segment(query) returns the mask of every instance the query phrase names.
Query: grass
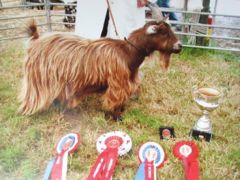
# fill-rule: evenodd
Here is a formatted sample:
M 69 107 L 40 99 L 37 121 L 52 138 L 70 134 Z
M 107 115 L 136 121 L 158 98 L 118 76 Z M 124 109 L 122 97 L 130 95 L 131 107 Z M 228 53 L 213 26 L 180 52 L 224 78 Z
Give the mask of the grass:
M 0 179 L 41 179 L 47 163 L 54 155 L 54 146 L 62 136 L 69 132 L 76 131 L 80 133 L 82 143 L 78 150 L 69 160 L 68 179 L 85 179 L 97 157 L 97 153 L 95 145 L 98 136 L 109 131 L 120 130 L 127 132 L 131 137 L 133 141 L 132 151 L 124 157 L 120 157 L 113 179 L 133 179 L 139 164 L 137 156 L 138 145 L 150 140 L 161 144 L 167 153 L 168 159 L 163 168 L 157 170 L 158 179 L 184 179 L 182 163 L 172 155 L 172 147 L 177 140 L 191 140 L 188 134 L 194 124 L 202 113 L 192 100 L 191 89 L 193 85 L 217 87 L 224 95 L 220 107 L 211 113 L 211 117 L 215 138 L 209 143 L 195 141 L 200 149 L 200 179 L 240 179 L 240 173 L 240 135 L 239 131 L 240 125 L 240 65 L 239 56 L 231 53 L 193 49 L 186 49 L 179 55 L 173 55 L 170 70 L 167 74 L 161 71 L 157 60 L 147 60 L 142 70 L 144 74 L 140 97 L 136 100 L 130 100 L 127 105 L 123 122 L 116 122 L 105 120 L 103 112 L 99 109 L 101 102 L 99 96 L 86 97 L 76 110 L 64 112 L 62 110 L 53 106 L 48 111 L 27 117 L 17 113 L 18 104 L 17 97 L 22 75 L 22 64 L 25 54 L 21 41 L 1 48 L 0 65 L 0 168 Z M 168 126 L 175 126 L 176 140 L 160 140 L 158 129 L 161 125 Z

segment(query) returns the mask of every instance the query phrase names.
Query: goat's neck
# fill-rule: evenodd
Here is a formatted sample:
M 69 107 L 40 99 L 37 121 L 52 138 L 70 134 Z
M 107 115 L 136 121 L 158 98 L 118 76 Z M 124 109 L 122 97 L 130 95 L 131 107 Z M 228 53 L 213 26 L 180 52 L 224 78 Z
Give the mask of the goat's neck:
M 143 62 L 146 56 L 150 55 L 153 51 L 149 48 L 148 49 L 147 45 L 144 45 L 140 43 L 137 44 L 136 42 L 130 40 L 126 40 L 128 41 L 128 46 L 132 56 L 130 61 L 129 63 L 129 67 L 131 71 L 136 71 L 140 66 Z

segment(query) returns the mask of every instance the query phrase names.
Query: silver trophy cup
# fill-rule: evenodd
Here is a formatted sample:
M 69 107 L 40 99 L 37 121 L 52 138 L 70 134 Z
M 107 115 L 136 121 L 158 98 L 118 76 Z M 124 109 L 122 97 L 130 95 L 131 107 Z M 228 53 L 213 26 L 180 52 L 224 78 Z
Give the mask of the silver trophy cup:
M 194 100 L 200 108 L 202 110 L 203 114 L 198 120 L 195 124 L 192 130 L 192 136 L 197 138 L 198 139 L 204 139 L 208 141 L 212 138 L 212 125 L 209 118 L 209 113 L 214 110 L 219 106 L 219 102 L 221 95 L 221 93 L 217 90 L 213 88 L 200 88 L 194 87 L 193 90 L 193 98 Z

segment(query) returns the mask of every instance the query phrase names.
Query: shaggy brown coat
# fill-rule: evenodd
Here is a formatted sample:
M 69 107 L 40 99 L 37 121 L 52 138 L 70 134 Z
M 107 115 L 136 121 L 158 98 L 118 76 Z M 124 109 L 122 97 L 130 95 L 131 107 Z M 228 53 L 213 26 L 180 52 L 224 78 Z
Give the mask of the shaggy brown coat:
M 84 39 L 76 35 L 63 34 L 54 34 L 39 38 L 37 28 L 34 23 L 29 26 L 29 32 L 32 37 L 25 61 L 23 83 L 20 98 L 21 103 L 20 110 L 23 114 L 28 115 L 47 109 L 55 99 L 59 99 L 63 103 L 67 103 L 68 107 L 72 108 L 78 105 L 80 98 L 91 93 L 104 92 L 103 105 L 106 111 L 112 112 L 113 118 L 116 119 L 120 117 L 124 105 L 129 98 L 137 89 L 139 85 L 138 72 L 139 67 L 142 63 L 145 57 L 149 55 L 156 50 L 161 52 L 161 65 L 164 69 L 168 68 L 171 53 L 177 53 L 181 51 L 181 45 L 168 24 L 162 21 L 162 23 L 150 22 L 143 27 L 135 31 L 129 36 L 128 40 L 119 40 L 107 38 L 103 38 L 95 40 Z

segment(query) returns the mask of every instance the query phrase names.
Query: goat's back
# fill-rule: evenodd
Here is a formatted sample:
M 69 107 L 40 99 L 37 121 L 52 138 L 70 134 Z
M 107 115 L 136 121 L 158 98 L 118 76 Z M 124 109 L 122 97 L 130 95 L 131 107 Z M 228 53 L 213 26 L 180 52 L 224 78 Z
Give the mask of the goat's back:
M 99 78 L 105 76 L 108 74 L 116 73 L 117 70 L 121 69 L 122 65 L 126 67 L 126 63 L 127 55 L 124 51 L 124 41 L 121 48 L 121 40 L 106 39 L 90 40 L 82 38 L 76 35 L 60 34 L 47 35 L 49 36 L 42 37 L 34 41 L 30 46 L 28 50 L 28 56 L 26 66 L 30 64 L 36 69 L 41 68 L 41 72 L 45 71 L 51 74 L 51 75 L 60 77 L 61 76 L 67 81 L 75 81 L 82 76 L 89 76 L 90 80 L 93 84 L 94 80 L 90 77 L 93 73 L 97 73 Z

